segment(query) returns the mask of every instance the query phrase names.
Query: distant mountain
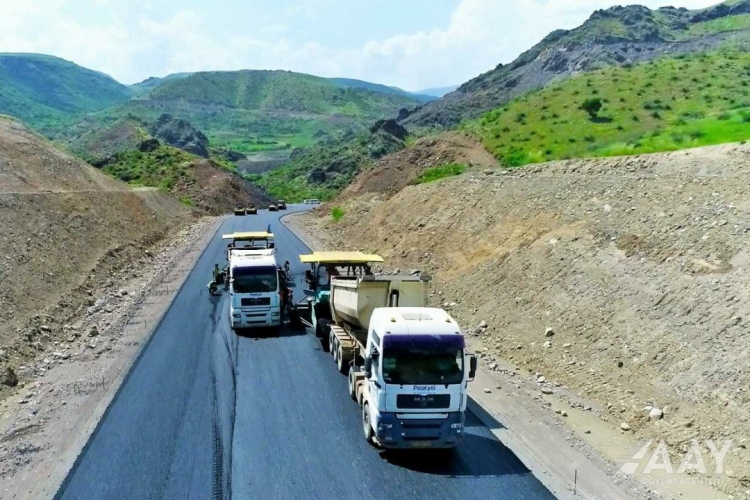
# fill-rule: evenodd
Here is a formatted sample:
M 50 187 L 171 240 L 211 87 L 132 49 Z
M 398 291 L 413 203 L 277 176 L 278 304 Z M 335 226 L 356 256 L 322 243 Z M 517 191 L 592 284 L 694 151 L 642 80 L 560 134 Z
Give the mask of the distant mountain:
M 437 98 L 443 97 L 445 95 L 456 90 L 460 85 L 453 85 L 445 87 L 437 88 L 433 88 L 421 90 L 415 93 L 418 94 L 425 95 Z
M 252 154 L 268 150 L 278 150 L 310 145 L 345 130 L 362 131 L 378 119 L 396 117 L 401 109 L 412 109 L 423 103 L 409 93 L 396 91 L 376 91 L 352 84 L 348 85 L 314 76 L 286 71 L 244 70 L 227 72 L 204 72 L 168 77 L 159 82 L 151 81 L 143 82 L 153 87 L 128 101 L 86 118 L 85 122 L 67 129 L 78 135 L 129 115 L 151 123 L 164 113 L 186 120 L 205 133 L 214 147 Z
M 195 73 L 185 72 L 183 73 L 179 73 L 171 74 L 165 77 L 160 78 L 158 77 L 151 77 L 141 82 L 131 85 L 130 88 L 137 94 L 141 94 L 149 91 L 167 81 L 184 78 L 192 75 Z
M 33 127 L 41 129 L 68 116 L 101 110 L 111 106 L 128 100 L 132 95 L 132 91 L 105 74 L 87 69 L 65 60 L 50 56 L 34 54 L 20 54 L 0 53 L 0 114 L 11 115 L 24 121 Z
M 456 91 L 429 103 L 407 117 L 403 117 L 399 122 L 408 127 L 453 127 L 465 119 L 475 118 L 524 94 L 541 88 L 554 80 L 558 81 L 578 73 L 610 66 L 625 65 L 652 60 L 668 55 L 703 53 L 728 45 L 743 47 L 750 47 L 750 0 L 730 0 L 724 3 L 702 10 L 668 7 L 652 10 L 642 6 L 615 7 L 605 10 L 598 10 L 581 26 L 572 30 L 558 30 L 551 33 L 538 44 L 507 65 L 501 65 L 461 85 Z
M 384 93 L 352 86 L 345 87 L 324 78 L 286 71 L 243 70 L 232 72 L 203 72 L 165 81 L 141 100 L 155 103 L 180 100 L 200 106 L 207 105 L 246 110 L 282 110 L 294 112 L 337 114 L 353 116 L 379 116 L 405 106 L 413 105 L 417 100 L 406 92 L 402 95 L 397 92 Z
M 420 102 L 428 102 L 436 99 L 436 96 L 427 94 L 423 92 L 419 93 L 411 93 L 396 87 L 388 86 L 354 79 L 340 78 L 329 78 L 329 80 L 345 88 L 359 88 L 387 94 L 393 94 L 406 96 L 414 98 Z

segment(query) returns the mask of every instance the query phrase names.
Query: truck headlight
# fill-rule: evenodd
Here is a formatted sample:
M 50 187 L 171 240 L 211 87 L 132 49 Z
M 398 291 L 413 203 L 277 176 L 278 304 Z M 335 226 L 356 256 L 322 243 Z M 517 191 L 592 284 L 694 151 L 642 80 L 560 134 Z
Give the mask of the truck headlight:
M 233 313 L 232 316 L 233 318 L 237 318 L 237 319 L 241 318 L 241 314 Z
M 463 425 L 462 423 L 454 423 L 452 424 L 451 425 L 451 429 L 460 429 L 464 426 Z
M 272 314 L 272 316 L 278 316 L 281 314 L 277 311 L 273 311 Z
M 393 428 L 393 424 L 387 423 L 379 423 L 378 427 L 382 430 L 388 429 L 392 429 Z

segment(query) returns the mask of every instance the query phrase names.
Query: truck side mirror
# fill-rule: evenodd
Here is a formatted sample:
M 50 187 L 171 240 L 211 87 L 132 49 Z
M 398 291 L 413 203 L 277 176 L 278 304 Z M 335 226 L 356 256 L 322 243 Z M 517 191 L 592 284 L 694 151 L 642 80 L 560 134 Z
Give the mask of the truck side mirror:
M 365 374 L 365 376 L 368 380 L 371 376 L 372 374 L 372 358 L 369 356 L 365 358 L 364 368 Z
M 477 356 L 471 355 L 469 360 L 470 362 L 470 368 L 468 378 L 469 382 L 475 378 L 477 369 L 478 367 L 478 362 L 476 357 Z
M 269 243 L 268 246 L 269 249 L 274 249 L 275 247 L 275 243 Z

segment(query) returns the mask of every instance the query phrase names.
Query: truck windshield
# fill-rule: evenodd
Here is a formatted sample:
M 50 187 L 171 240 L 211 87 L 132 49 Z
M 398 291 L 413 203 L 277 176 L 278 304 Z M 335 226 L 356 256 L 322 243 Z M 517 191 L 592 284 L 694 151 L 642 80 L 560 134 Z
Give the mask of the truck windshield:
M 234 268 L 232 271 L 234 280 L 232 285 L 234 292 L 239 294 L 254 293 L 268 293 L 278 291 L 278 275 L 276 267 L 266 266 L 258 266 L 256 267 L 248 267 Z
M 389 384 L 418 385 L 457 384 L 463 381 L 464 368 L 463 355 L 464 346 L 462 337 L 455 335 L 411 335 L 405 336 L 385 336 L 383 340 L 382 368 L 384 381 Z

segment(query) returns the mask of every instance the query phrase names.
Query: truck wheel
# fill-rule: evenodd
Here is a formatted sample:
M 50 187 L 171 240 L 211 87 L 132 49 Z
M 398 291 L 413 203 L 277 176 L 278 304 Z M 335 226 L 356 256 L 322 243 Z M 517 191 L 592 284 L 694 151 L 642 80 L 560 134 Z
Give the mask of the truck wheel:
M 373 431 L 372 426 L 370 421 L 369 408 L 369 404 L 365 403 L 363 407 L 362 414 L 362 422 L 365 439 L 371 444 L 373 444 Z
M 348 375 L 348 389 L 350 396 L 352 400 L 357 401 L 356 386 L 354 379 L 354 376 L 356 372 L 354 370 L 350 370 L 349 374 Z
M 329 332 L 329 346 L 331 353 L 334 358 L 334 362 L 336 359 L 336 355 L 338 346 L 338 342 L 337 338 L 333 333 L 332 329 L 330 329 Z
M 338 343 L 336 359 L 337 366 L 338 370 L 341 374 L 348 375 L 349 369 L 349 363 L 345 360 L 343 351 L 343 347 Z

